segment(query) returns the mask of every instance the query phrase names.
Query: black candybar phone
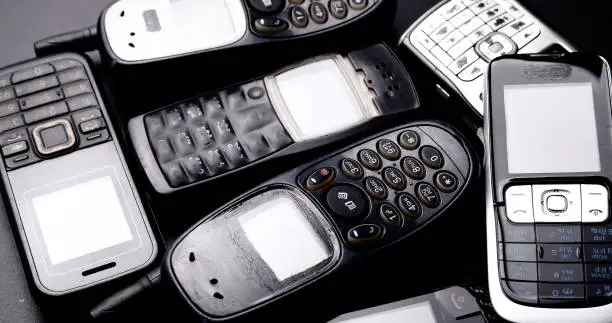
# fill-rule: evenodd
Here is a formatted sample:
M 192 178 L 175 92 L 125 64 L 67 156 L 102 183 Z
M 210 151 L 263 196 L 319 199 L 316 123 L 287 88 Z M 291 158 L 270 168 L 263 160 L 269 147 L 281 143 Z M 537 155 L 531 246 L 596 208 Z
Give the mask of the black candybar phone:
M 354 134 L 369 121 L 419 107 L 418 98 L 409 75 L 393 53 L 385 45 L 375 45 L 346 55 L 334 54 L 320 56 L 276 72 L 268 76 L 180 102 L 130 120 L 129 130 L 133 145 L 147 175 L 155 190 L 161 193 L 169 193 L 185 187 L 215 179 L 225 174 L 242 170 L 250 165 L 311 148 Z
M 136 190 L 97 87 L 85 59 L 75 54 L 62 54 L 19 64 L 0 70 L 0 141 L 2 160 L 0 164 L 4 191 L 4 201 L 14 217 L 16 226 L 16 238 L 22 242 L 27 264 L 37 288 L 45 294 L 60 295 L 83 289 L 126 274 L 146 266 L 156 258 L 157 246 L 140 198 Z
M 279 50 L 283 48 L 295 50 L 295 45 L 308 43 L 308 47 L 324 46 L 327 41 L 335 41 L 339 30 L 347 37 L 338 38 L 338 42 L 347 41 L 354 42 L 373 41 L 372 35 L 391 24 L 396 0 L 211 0 L 201 1 L 197 0 L 165 1 L 120 0 L 109 6 L 100 17 L 99 27 L 106 52 L 115 65 L 131 66 L 169 61 L 177 68 L 176 58 L 197 54 L 202 62 L 206 61 L 207 54 L 232 51 L 244 53 L 252 51 L 255 47 L 260 49 L 257 61 L 264 59 L 277 60 L 276 55 L 269 55 L 270 45 Z M 213 66 L 217 61 L 208 61 Z M 214 57 L 223 58 L 223 54 Z
M 479 165 L 474 153 L 462 136 L 449 126 L 435 121 L 423 121 L 403 125 L 363 140 L 348 148 L 274 178 L 229 203 L 203 219 L 178 238 L 167 254 L 164 263 L 164 271 L 187 302 L 200 315 L 212 321 L 218 321 L 236 317 L 269 303 L 355 263 L 372 253 L 404 239 L 443 213 L 457 200 L 477 176 Z
M 487 238 L 489 286 L 493 307 L 506 320 L 525 322 L 570 322 L 579 321 L 600 322 L 609 321 L 612 314 L 612 250 L 612 224 L 610 220 L 610 191 L 612 175 L 612 121 L 610 97 L 611 74 L 608 63 L 600 56 L 585 54 L 559 55 L 515 55 L 493 60 L 487 73 L 485 123 L 487 178 Z

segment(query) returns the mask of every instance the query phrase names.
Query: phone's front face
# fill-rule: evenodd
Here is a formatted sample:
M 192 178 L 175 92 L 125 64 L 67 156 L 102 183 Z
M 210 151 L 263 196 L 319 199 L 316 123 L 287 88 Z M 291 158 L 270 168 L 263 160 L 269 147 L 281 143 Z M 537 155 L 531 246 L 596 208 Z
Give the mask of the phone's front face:
M 487 89 L 487 113 L 489 161 L 488 172 L 490 188 L 487 207 L 494 211 L 494 219 L 489 218 L 495 227 L 488 234 L 490 284 L 494 306 L 506 319 L 522 321 L 525 317 L 513 309 L 513 305 L 523 304 L 532 307 L 521 311 L 532 316 L 526 320 L 547 320 L 553 317 L 560 319 L 558 308 L 587 308 L 609 303 L 612 289 L 612 250 L 607 243 L 612 242 L 612 228 L 609 223 L 609 203 L 612 153 L 609 72 L 607 64 L 599 57 L 586 55 L 534 56 L 514 56 L 493 61 L 489 70 Z
M 110 50 L 118 59 L 129 62 L 135 62 L 160 59 L 192 52 L 203 51 L 225 46 L 239 41 L 247 31 L 247 16 L 242 0 L 183 0 L 179 1 L 157 0 L 152 1 L 132 0 L 120 0 L 109 7 L 102 17 L 105 39 Z

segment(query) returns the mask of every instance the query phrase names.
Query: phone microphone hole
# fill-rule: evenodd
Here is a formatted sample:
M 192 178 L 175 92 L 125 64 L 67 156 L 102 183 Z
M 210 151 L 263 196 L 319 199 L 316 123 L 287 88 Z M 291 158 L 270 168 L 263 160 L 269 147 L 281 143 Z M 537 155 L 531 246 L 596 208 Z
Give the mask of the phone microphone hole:
M 133 48 L 136 46 L 134 44 L 130 42 L 128 45 Z
M 219 281 L 215 278 L 211 278 L 209 282 L 213 285 L 216 285 L 218 282 Z
M 195 259 L 195 254 L 192 252 L 190 252 L 189 255 L 189 260 L 190 262 L 194 262 L 196 258 Z
M 124 17 L 125 13 L 125 11 L 121 11 L 120 16 L 120 17 Z
M 132 32 L 131 31 L 130 36 L 135 36 L 135 34 L 136 33 Z
M 111 262 L 88 270 L 82 272 L 82 276 L 87 276 L 112 268 L 116 266 L 116 264 L 115 262 Z
M 224 299 L 224 297 L 221 293 L 217 292 L 216 291 L 213 295 L 215 298 L 220 299 Z

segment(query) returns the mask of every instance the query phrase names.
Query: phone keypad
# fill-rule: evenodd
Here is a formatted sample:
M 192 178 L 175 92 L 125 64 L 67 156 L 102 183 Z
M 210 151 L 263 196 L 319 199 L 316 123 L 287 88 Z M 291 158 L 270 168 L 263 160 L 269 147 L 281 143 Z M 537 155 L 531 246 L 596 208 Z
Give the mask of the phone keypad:
M 506 0 L 482 0 L 478 1 L 462 0 L 452 0 L 436 10 L 413 31 L 415 39 L 425 50 L 430 52 L 438 61 L 463 81 L 471 81 L 481 76 L 486 69 L 487 62 L 501 55 L 515 53 L 539 36 L 540 30 L 538 23 L 510 1 Z
M 39 161 L 44 158 L 51 158 L 58 153 L 86 147 L 110 140 L 111 138 L 84 65 L 76 59 L 64 58 L 22 69 L 0 76 L 0 141 L 1 153 L 8 171 Z
M 497 208 L 501 216 L 498 220 L 498 251 L 500 274 L 505 293 L 515 301 L 550 306 L 599 306 L 610 302 L 612 293 L 612 244 L 612 224 L 609 218 L 609 194 L 607 188 L 598 184 L 552 184 L 550 185 L 514 185 L 505 190 L 505 206 Z M 520 282 L 523 289 L 515 290 L 510 286 Z
M 356 18 L 364 13 L 370 8 L 376 5 L 378 1 L 366 0 L 329 0 L 317 1 L 291 0 L 249 0 L 249 5 L 252 10 L 253 15 L 252 26 L 255 33 L 263 37 L 293 37 L 320 31 Z
M 266 156 L 285 147 L 292 142 L 273 109 L 261 80 L 188 100 L 157 111 L 144 117 L 145 128 L 154 154 L 170 186 L 177 187 L 196 182 L 233 170 Z
M 299 176 L 299 183 L 324 205 L 328 208 L 347 244 L 352 247 L 365 246 L 376 247 L 393 242 L 412 232 L 431 219 L 456 198 L 466 182 L 466 171 L 460 171 L 455 162 L 444 152 L 448 149 L 455 151 L 465 151 L 456 140 L 437 140 L 430 133 L 433 127 L 424 125 L 411 127 L 391 132 L 345 151 L 311 167 Z M 318 173 L 323 170 L 328 174 L 334 174 L 333 179 L 328 179 L 324 185 L 313 186 L 311 181 L 322 182 Z M 426 163 L 424 158 L 431 158 L 445 162 L 434 163 L 435 168 L 427 166 L 433 162 Z M 421 154 L 422 148 L 435 150 L 435 154 Z

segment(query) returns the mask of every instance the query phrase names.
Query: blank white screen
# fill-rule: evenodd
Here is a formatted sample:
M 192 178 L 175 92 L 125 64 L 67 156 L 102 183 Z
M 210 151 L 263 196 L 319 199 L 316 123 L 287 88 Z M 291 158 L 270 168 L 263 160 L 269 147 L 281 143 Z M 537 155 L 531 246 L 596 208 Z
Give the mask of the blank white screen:
M 330 58 L 294 68 L 275 77 L 283 100 L 291 116 L 305 140 L 325 136 L 362 122 L 366 117 L 356 97 L 336 62 Z
M 105 176 L 32 198 L 32 203 L 49 255 L 50 261 L 53 265 L 132 240 L 132 235 L 112 180 L 110 176 Z
M 285 196 L 281 196 L 257 206 L 240 215 L 238 221 L 243 229 L 247 238 L 262 258 L 274 273 L 279 281 L 284 280 L 315 266 L 330 256 L 330 254 L 323 241 L 293 199 Z
M 430 323 L 436 323 L 437 321 L 430 305 L 429 302 L 423 302 L 404 307 L 372 314 L 337 322 L 338 323 L 403 323 L 407 322 Z
M 567 83 L 565 84 L 511 85 L 504 86 L 504 92 L 508 165 L 509 173 L 559 173 L 600 171 L 600 163 L 592 85 L 588 83 Z

